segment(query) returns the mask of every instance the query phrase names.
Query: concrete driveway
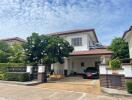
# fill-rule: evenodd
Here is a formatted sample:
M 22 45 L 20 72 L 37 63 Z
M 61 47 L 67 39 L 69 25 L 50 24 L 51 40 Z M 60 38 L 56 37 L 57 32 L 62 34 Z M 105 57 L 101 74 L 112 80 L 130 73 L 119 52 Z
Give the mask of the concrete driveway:
M 116 97 L 112 97 L 108 96 L 101 94 L 103 95 L 97 95 L 97 96 L 90 94 L 82 92 L 77 92 L 61 90 L 50 89 L 46 89 L 33 86 L 24 86 L 12 85 L 0 83 L 0 100 L 132 100 L 128 98 L 124 98 L 120 97 L 122 98 L 120 99 Z
M 101 93 L 100 84 L 99 80 L 94 80 L 90 79 L 92 80 L 88 79 L 84 79 L 81 77 L 66 77 L 63 79 L 61 79 L 57 81 L 51 81 L 47 83 L 45 83 L 38 85 L 38 87 L 45 88 L 54 89 L 65 90 L 79 92 L 84 92 L 92 94 L 97 95 Z

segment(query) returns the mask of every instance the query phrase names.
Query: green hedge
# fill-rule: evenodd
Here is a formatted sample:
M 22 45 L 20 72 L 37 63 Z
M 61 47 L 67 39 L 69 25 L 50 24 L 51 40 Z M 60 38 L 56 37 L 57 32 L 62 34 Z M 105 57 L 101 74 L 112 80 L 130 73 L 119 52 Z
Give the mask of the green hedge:
M 4 76 L 4 74 L 2 73 L 0 73 L 0 80 L 2 80 Z
M 110 68 L 114 70 L 119 69 L 120 69 L 121 65 L 121 63 L 119 59 L 117 58 L 115 59 L 114 59 L 109 62 Z
M 0 68 L 3 67 L 22 67 L 26 65 L 22 63 L 21 63 L 0 63 Z
M 9 81 L 18 81 L 23 82 L 31 80 L 30 79 L 30 74 L 29 73 L 21 72 L 7 72 L 6 74 L 5 72 L 4 79 L 4 80 Z
M 4 76 L 5 70 L 7 69 L 3 68 L 0 68 L 0 80 L 2 80 Z
M 1 68 L 12 67 L 22 67 L 27 66 L 25 64 L 21 63 L 0 63 L 0 70 Z
M 132 80 L 130 81 L 126 81 L 126 85 L 128 93 L 132 94 Z

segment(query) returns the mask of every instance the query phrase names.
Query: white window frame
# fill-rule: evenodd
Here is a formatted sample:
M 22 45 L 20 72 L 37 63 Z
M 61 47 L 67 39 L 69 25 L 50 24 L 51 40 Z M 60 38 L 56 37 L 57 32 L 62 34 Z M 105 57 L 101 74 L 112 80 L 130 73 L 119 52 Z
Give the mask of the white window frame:
M 82 37 L 78 37 L 74 38 L 71 38 L 71 45 L 74 46 L 82 46 Z

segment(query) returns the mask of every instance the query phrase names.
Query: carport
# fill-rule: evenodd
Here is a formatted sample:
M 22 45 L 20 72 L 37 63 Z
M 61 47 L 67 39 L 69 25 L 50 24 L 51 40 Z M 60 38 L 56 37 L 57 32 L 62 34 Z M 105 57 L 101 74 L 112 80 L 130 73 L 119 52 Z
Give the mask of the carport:
M 98 68 L 100 63 L 105 64 L 103 63 L 107 63 L 110 59 L 112 54 L 112 52 L 106 49 L 102 48 L 98 49 L 94 49 L 82 51 L 74 51 L 73 54 L 72 52 L 68 58 L 65 58 L 65 60 L 64 64 L 60 64 L 58 63 L 52 64 L 52 65 L 51 69 L 55 71 L 54 72 L 55 74 L 59 74 L 67 76 L 74 73 L 82 74 L 87 67 L 96 67 Z

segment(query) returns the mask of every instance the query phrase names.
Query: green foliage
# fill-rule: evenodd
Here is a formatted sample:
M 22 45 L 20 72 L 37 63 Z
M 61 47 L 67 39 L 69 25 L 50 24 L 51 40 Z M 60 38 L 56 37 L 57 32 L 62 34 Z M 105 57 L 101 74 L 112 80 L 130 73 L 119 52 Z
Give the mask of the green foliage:
M 132 79 L 131 81 L 127 81 L 126 84 L 127 89 L 128 93 L 132 94 Z
M 68 42 L 62 38 L 56 36 L 52 36 L 38 35 L 37 33 L 33 33 L 32 36 L 31 36 L 27 38 L 27 41 L 24 45 L 24 49 L 26 54 L 26 56 L 28 63 L 39 64 L 37 63 L 49 64 L 58 62 L 63 63 L 64 61 L 64 57 L 68 57 L 70 52 L 74 51 L 73 50 L 73 48 L 74 47 L 70 46 L 69 42 Z
M 15 44 L 9 45 L 5 42 L 4 41 L 0 41 L 0 63 L 6 63 L 10 62 L 15 63 L 23 63 L 24 61 L 25 55 L 23 51 L 24 51 L 22 46 L 19 44 Z
M 68 57 L 69 56 L 69 52 L 70 54 L 73 50 L 73 47 L 70 45 L 68 41 L 64 40 L 64 39 L 57 36 L 51 36 L 49 37 L 48 38 L 48 43 L 45 50 L 46 52 L 46 56 L 43 56 L 43 63 L 47 64 L 50 63 L 54 63 L 58 62 L 62 64 L 63 62 L 64 64 L 64 57 Z M 42 35 L 41 37 L 43 37 Z
M 129 53 L 128 44 L 121 38 L 117 38 L 113 39 L 113 40 L 110 46 L 109 45 L 109 50 L 113 51 L 113 59 L 118 58 L 120 59 L 129 58 Z
M 30 74 L 29 73 L 25 73 L 15 72 L 7 72 L 6 74 L 5 72 L 4 79 L 4 80 L 9 81 L 18 81 L 23 82 L 31 80 L 30 79 Z
M 0 80 L 2 80 L 4 76 L 3 70 L 2 72 L 0 69 Z
M 115 70 L 120 68 L 121 64 L 121 61 L 117 58 L 112 60 L 109 62 L 109 64 L 111 68 L 111 69 Z
M 4 74 L 6 73 L 7 67 L 21 67 L 26 66 L 22 63 L 0 63 L 0 80 L 3 79 Z
M 24 61 L 25 55 L 23 47 L 22 48 L 21 44 L 13 44 L 11 47 L 10 57 L 9 58 L 9 62 L 18 63 L 23 63 Z
M 10 56 L 10 47 L 6 42 L 2 41 L 0 41 L 0 61 L 1 63 L 8 62 L 9 61 L 8 57 Z
M 0 68 L 13 67 L 22 67 L 26 65 L 22 63 L 21 63 L 0 63 Z

